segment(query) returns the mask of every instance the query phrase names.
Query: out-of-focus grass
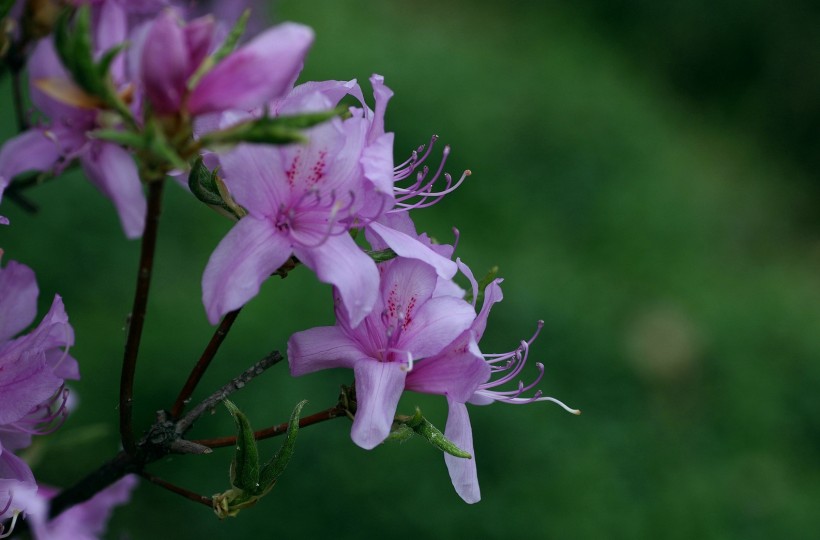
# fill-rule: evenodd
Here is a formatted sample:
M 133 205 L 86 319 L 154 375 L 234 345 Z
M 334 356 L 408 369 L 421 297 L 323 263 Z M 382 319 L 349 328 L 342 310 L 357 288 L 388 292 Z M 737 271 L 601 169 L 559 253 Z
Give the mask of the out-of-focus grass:
M 303 430 L 291 468 L 261 505 L 221 524 L 208 511 L 147 485 L 139 489 L 132 505 L 116 513 L 111 530 L 130 530 L 132 536 L 225 537 L 383 537 L 522 536 L 576 538 L 800 538 L 820 528 L 814 506 L 820 498 L 820 401 L 815 397 L 820 377 L 818 245 L 815 231 L 800 228 L 813 204 L 799 193 L 799 173 L 776 153 L 691 102 L 681 103 L 663 80 L 602 38 L 582 17 L 568 9 L 453 1 L 415 2 L 281 1 L 277 15 L 314 26 L 318 37 L 302 79 L 360 78 L 381 72 L 396 94 L 388 109 L 387 128 L 396 132 L 397 161 L 435 132 L 454 148 L 447 170 L 473 169 L 467 184 L 437 207 L 415 215 L 420 229 L 449 242 L 453 225 L 462 231 L 458 254 L 478 273 L 498 263 L 506 297 L 494 310 L 482 347 L 487 352 L 509 350 L 531 334 L 539 317 L 547 323 L 530 356 L 547 366 L 541 389 L 585 411 L 578 419 L 549 404 L 471 408 L 483 501 L 471 507 L 462 503 L 452 490 L 440 455 L 420 441 L 363 451 L 349 441 L 347 420 Z M 37 474 L 56 485 L 70 482 L 116 451 L 117 377 L 138 246 L 121 238 L 112 208 L 82 179 L 70 176 L 31 192 L 43 214 L 32 218 L 4 202 L 12 226 L 0 232 L 5 257 L 27 263 L 36 270 L 46 304 L 55 291 L 63 295 L 78 338 L 73 354 L 80 360 L 85 379 L 74 386 L 82 404 L 58 435 L 43 440 Z M 211 333 L 199 301 L 199 280 L 209 253 L 230 226 L 177 190 L 168 189 L 157 270 L 138 377 L 137 421 L 147 426 L 155 409 L 167 406 Z M 329 291 L 302 269 L 283 281 L 272 279 L 242 314 L 199 392 L 201 397 L 273 348 L 282 348 L 292 331 L 332 322 Z M 342 370 L 291 380 L 280 365 L 236 397 L 257 427 L 283 420 L 296 400 L 311 399 L 307 412 L 333 405 L 338 386 L 351 380 Z M 226 488 L 229 450 L 204 457 L 172 457 L 151 470 L 208 495 Z M 408 411 L 417 403 L 442 426 L 446 413 L 442 398 L 407 395 L 400 406 Z M 231 421 L 224 410 L 195 427 L 197 437 L 231 432 Z M 272 454 L 278 442 L 267 442 L 263 450 Z

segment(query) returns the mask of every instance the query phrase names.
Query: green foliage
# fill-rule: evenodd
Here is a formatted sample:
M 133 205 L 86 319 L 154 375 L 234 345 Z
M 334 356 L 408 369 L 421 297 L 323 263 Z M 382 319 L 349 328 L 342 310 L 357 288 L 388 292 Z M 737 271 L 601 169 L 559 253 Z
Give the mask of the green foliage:
M 288 465 L 293 454 L 299 427 L 299 416 L 307 400 L 300 401 L 292 412 L 283 444 L 274 456 L 259 470 L 259 454 L 253 430 L 246 416 L 230 400 L 224 400 L 225 404 L 235 421 L 237 433 L 235 451 L 230 470 L 231 489 L 213 496 L 213 506 L 218 518 L 234 517 L 243 509 L 253 506 L 272 489 Z
M 307 139 L 302 130 L 306 129 L 327 121 L 343 112 L 344 108 L 339 107 L 333 110 L 287 116 L 270 117 L 266 115 L 261 118 L 246 121 L 226 129 L 207 133 L 202 136 L 201 141 L 204 146 L 245 143 L 270 144 L 279 145 L 295 143 L 306 143 Z

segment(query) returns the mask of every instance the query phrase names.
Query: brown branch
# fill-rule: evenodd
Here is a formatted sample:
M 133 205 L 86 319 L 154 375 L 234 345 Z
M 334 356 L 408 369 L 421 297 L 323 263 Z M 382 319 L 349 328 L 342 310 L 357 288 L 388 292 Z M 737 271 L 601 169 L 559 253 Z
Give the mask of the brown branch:
M 190 500 L 204 505 L 212 509 L 213 509 L 213 504 L 211 498 L 196 493 L 176 485 L 145 471 L 140 471 L 140 476 L 157 485 L 171 492 L 182 496 Z
M 177 397 L 175 402 L 170 410 L 170 416 L 173 418 L 178 418 L 184 409 L 187 403 L 217 352 L 238 315 L 241 308 L 226 314 L 206 347 L 197 363 L 192 370 L 185 384 Z
M 140 259 L 133 307 L 130 317 L 121 374 L 119 412 L 120 418 L 120 431 L 123 447 L 128 454 L 132 455 L 137 451 L 132 422 L 133 390 L 137 359 L 143 330 L 158 230 L 164 179 L 150 181 L 145 228 L 142 239 Z
M 52 518 L 71 507 L 87 500 L 117 480 L 130 473 L 142 474 L 145 466 L 172 453 L 208 453 L 209 449 L 192 441 L 184 440 L 182 436 L 198 417 L 235 391 L 243 387 L 251 380 L 284 358 L 277 352 L 272 352 L 198 405 L 190 412 L 177 422 L 170 421 L 164 411 L 159 411 L 156 421 L 149 429 L 146 434 L 135 446 L 135 453 L 129 454 L 123 451 L 72 486 L 64 490 L 52 499 L 50 514 Z
M 337 405 L 328 409 L 300 419 L 299 426 L 301 428 L 320 423 L 332 419 L 346 416 L 346 411 L 341 405 Z M 286 433 L 289 424 L 286 422 L 254 432 L 254 439 L 261 440 L 274 437 Z M 227 436 L 218 438 L 194 440 L 192 442 L 211 448 L 217 448 L 231 446 L 236 443 L 236 436 Z
M 190 429 L 194 422 L 203 414 L 208 410 L 213 408 L 235 391 L 242 388 L 255 377 L 262 374 L 265 370 L 283 360 L 282 355 L 277 351 L 273 351 L 261 360 L 213 394 L 201 402 L 193 409 L 183 417 L 177 421 L 175 431 L 180 436 Z

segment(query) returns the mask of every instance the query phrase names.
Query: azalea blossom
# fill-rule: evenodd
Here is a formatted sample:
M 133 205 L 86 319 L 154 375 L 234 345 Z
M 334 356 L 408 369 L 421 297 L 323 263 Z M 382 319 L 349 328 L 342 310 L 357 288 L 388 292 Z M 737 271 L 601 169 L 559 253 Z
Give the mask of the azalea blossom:
M 100 192 L 113 201 L 126 236 L 132 238 L 142 235 L 146 205 L 135 163 L 129 153 L 120 146 L 90 137 L 89 132 L 106 126 L 107 116 L 96 104 L 88 101 L 74 84 L 59 59 L 52 38 L 48 37 L 38 43 L 28 61 L 31 99 L 38 110 L 48 118 L 48 122 L 34 127 L 7 141 L 0 150 L 0 196 L 15 175 L 29 171 L 51 172 L 57 174 L 73 160 L 78 159 L 84 173 Z M 127 13 L 120 3 L 109 1 L 95 7 L 94 42 L 95 51 L 99 54 L 125 41 L 128 29 Z M 131 87 L 126 79 L 124 63 L 120 56 L 111 65 L 111 75 L 116 87 L 127 93 Z
M 355 224 L 370 220 L 389 204 L 393 148 L 367 142 L 375 120 L 362 109 L 352 109 L 351 117 L 344 120 L 335 118 L 306 131 L 308 143 L 275 147 L 271 146 L 242 144 L 232 151 L 218 156 L 224 181 L 235 201 L 249 212 L 239 221 L 217 247 L 210 259 L 203 275 L 203 299 L 210 322 L 214 323 L 224 314 L 241 306 L 256 295 L 262 282 L 293 255 L 315 272 L 321 281 L 333 284 L 345 300 L 350 320 L 357 325 L 374 306 L 378 289 L 378 274 L 375 264 L 347 233 Z M 330 82 L 297 86 L 287 97 L 272 104 L 272 114 L 289 114 L 332 109 L 340 99 L 354 88 L 355 83 Z M 373 79 L 378 105 L 385 96 L 380 79 Z
M 158 18 L 135 36 L 135 63 L 148 100 L 154 111 L 160 114 L 175 114 L 183 111 L 194 116 L 234 109 L 250 110 L 286 93 L 301 70 L 304 58 L 313 40 L 313 30 L 303 25 L 292 23 L 284 23 L 264 32 L 220 61 L 195 81 L 191 80 L 210 52 L 214 39 L 215 23 L 213 17 L 207 16 L 185 23 L 179 19 L 174 10 L 164 10 Z
M 138 483 L 136 475 L 128 475 L 102 490 L 85 502 L 72 506 L 53 519 L 49 519 L 48 515 L 50 498 L 57 494 L 56 490 L 42 485 L 34 491 L 29 490 L 19 497 L 24 501 L 26 508 L 25 516 L 35 540 L 97 540 L 104 533 L 114 507 L 127 503 L 130 499 L 131 493 Z
M 502 300 L 501 279 L 495 279 L 485 289 L 482 307 L 469 328 L 439 353 L 418 363 L 416 367 L 407 377 L 405 388 L 419 392 L 444 395 L 447 399 L 449 411 L 444 435 L 460 448 L 471 455 L 473 459 L 465 459 L 445 454 L 445 462 L 456 492 L 469 504 L 480 501 L 480 496 L 470 420 L 465 403 L 487 405 L 495 401 L 512 404 L 523 404 L 545 401 L 554 402 L 573 414 L 580 414 L 554 398 L 543 396 L 539 389 L 527 398 L 526 393 L 536 387 L 544 373 L 544 365 L 536 363 L 539 374 L 535 380 L 527 385 L 517 380 L 527 362 L 530 346 L 537 336 L 544 322 L 539 322 L 538 329 L 530 340 L 521 342 L 519 347 L 507 353 L 483 355 L 478 346 L 486 328 L 489 313 L 493 305 Z M 469 268 L 458 259 L 459 269 L 470 281 L 474 307 L 478 296 L 478 284 Z M 503 390 L 508 383 L 517 383 L 517 387 L 512 390 Z
M 14 336 L 30 325 L 36 316 L 38 290 L 33 272 L 26 266 L 12 261 L 4 268 L 0 268 L 0 520 L 26 509 L 20 496 L 37 489 L 29 466 L 11 452 L 29 445 L 32 435 L 48 433 L 59 426 L 66 413 L 67 392 L 63 385 L 65 379 L 79 379 L 77 362 L 67 354 L 67 348 L 73 345 L 74 336 L 60 297 L 56 295 L 49 311 L 37 327 L 27 334 L 15 338 Z
M 336 297 L 337 325 L 328 327 L 319 327 L 296 333 L 288 340 L 288 358 L 292 375 L 297 376 L 326 368 L 344 367 L 353 369 L 356 383 L 357 410 L 351 433 L 353 442 L 368 450 L 379 444 L 388 436 L 399 399 L 416 365 L 437 354 L 470 326 L 475 318 L 473 307 L 463 300 L 449 295 L 434 296 L 438 278 L 432 267 L 418 260 L 398 258 L 379 265 L 381 280 L 377 305 L 358 327 L 352 325 L 340 296 Z M 462 379 L 453 384 L 465 383 L 471 389 L 475 385 Z

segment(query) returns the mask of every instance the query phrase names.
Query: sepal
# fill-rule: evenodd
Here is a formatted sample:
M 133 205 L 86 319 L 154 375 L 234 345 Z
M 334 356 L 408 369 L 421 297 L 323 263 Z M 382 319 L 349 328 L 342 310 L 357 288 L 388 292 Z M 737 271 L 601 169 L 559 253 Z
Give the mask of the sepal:
M 134 124 L 133 115 L 117 93 L 109 73 L 109 68 L 116 57 L 126 45 L 120 44 L 104 52 L 99 61 L 95 61 L 92 41 L 90 8 L 86 3 L 76 10 L 73 28 L 68 25 L 73 10 L 66 9 L 56 23 L 54 33 L 55 47 L 61 61 L 81 91 L 89 97 L 83 100 L 87 105 L 96 101 L 100 105 L 115 110 L 130 123 Z M 65 101 L 60 95 L 54 95 L 54 91 L 59 94 L 59 86 L 46 86 L 45 90 L 58 100 Z M 79 101 L 77 95 L 70 98 L 73 102 Z
M 187 84 L 188 90 L 192 90 L 207 72 L 211 70 L 217 63 L 234 51 L 234 50 L 246 28 L 247 22 L 250 16 L 250 9 L 246 9 L 239 18 L 231 29 L 226 38 L 217 50 L 212 55 L 205 59 L 188 81 Z
M 342 107 L 331 110 L 286 116 L 271 117 L 266 115 L 260 118 L 241 123 L 226 129 L 212 132 L 203 135 L 200 140 L 204 146 L 215 145 L 231 145 L 241 143 L 248 143 L 281 145 L 295 143 L 307 143 L 307 139 L 302 130 L 315 126 L 343 113 Z
M 467 459 L 472 459 L 471 454 L 463 450 L 450 440 L 437 428 L 428 420 L 423 416 L 419 408 L 416 408 L 415 414 L 411 417 L 397 417 L 397 424 L 387 439 L 389 441 L 404 441 L 410 438 L 414 434 L 418 435 L 424 438 L 432 445 L 442 451 L 455 457 Z
M 219 210 L 220 209 L 232 215 L 235 219 L 239 219 L 246 215 L 246 211 L 233 200 L 230 195 L 222 180 L 217 173 L 217 170 L 210 170 L 205 166 L 202 158 L 198 157 L 192 166 L 188 179 L 188 184 L 189 188 L 195 197 L 204 203 Z

